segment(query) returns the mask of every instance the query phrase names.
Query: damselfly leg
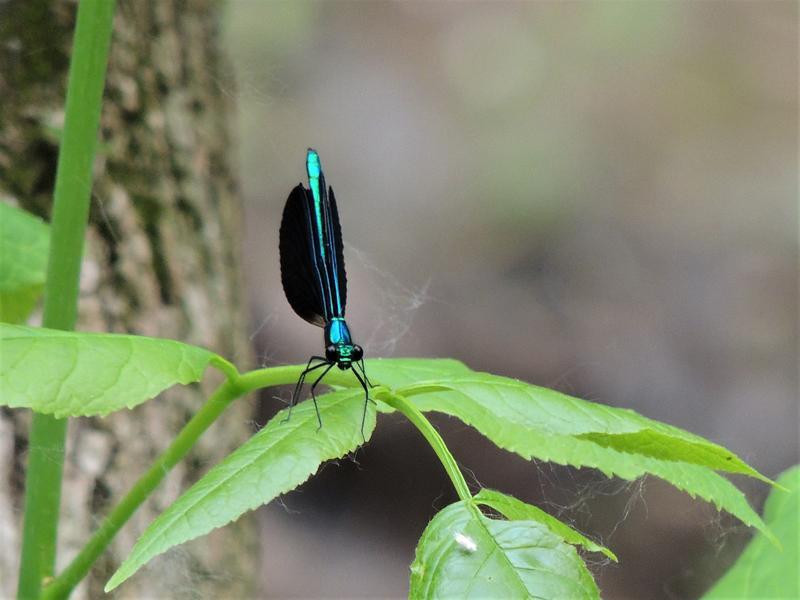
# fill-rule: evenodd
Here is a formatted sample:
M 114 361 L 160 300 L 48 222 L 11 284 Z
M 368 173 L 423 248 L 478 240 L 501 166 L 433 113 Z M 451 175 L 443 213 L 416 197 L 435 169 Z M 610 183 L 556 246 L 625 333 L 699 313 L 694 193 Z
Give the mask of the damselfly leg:
M 361 373 L 365 380 L 368 386 L 371 388 L 375 387 L 370 381 L 366 373 L 364 362 L 363 358 L 359 361 L 358 365 L 359 364 L 361 369 Z
M 291 397 L 287 415 L 282 422 L 286 422 L 290 419 L 292 410 L 297 403 L 300 391 L 307 375 L 309 373 L 325 365 L 329 365 L 328 361 L 323 357 L 314 355 L 310 358 L 304 370 L 301 374 L 297 382 Z M 316 360 L 322 361 L 320 363 L 312 367 L 311 364 Z
M 318 421 L 318 425 L 317 432 L 322 426 L 322 422 L 317 402 L 315 395 L 315 388 L 330 370 L 337 363 L 328 363 L 327 367 L 322 373 L 314 382 L 311 386 L 311 394 L 317 417 Z
M 363 413 L 362 412 L 361 429 L 362 441 L 365 441 L 364 432 L 364 428 L 366 415 L 368 404 L 370 400 L 369 395 L 369 389 L 365 380 L 366 376 L 364 373 L 364 379 L 355 368 L 353 368 L 353 373 L 360 383 L 365 392 L 365 399 Z

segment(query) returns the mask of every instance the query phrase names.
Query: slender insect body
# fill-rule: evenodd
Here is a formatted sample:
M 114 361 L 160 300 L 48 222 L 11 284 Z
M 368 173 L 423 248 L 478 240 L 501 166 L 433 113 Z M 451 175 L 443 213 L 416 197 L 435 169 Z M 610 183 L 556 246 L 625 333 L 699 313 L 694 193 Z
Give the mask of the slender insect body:
M 296 403 L 298 395 L 308 374 L 321 368 L 321 373 L 311 385 L 312 398 L 316 407 L 315 388 L 334 365 L 343 370 L 352 369 L 365 391 L 365 418 L 370 385 L 364 368 L 363 349 L 353 342 L 349 328 L 344 318 L 347 294 L 342 237 L 335 197 L 331 187 L 327 187 L 318 152 L 309 148 L 306 159 L 309 189 L 300 184 L 293 189 L 288 198 L 284 209 L 280 232 L 280 255 L 282 284 L 288 300 L 294 311 L 305 320 L 324 329 L 325 356 L 312 356 L 298 381 L 291 402 Z M 317 414 L 321 427 L 321 419 L 317 408 Z M 362 417 L 362 435 L 365 421 Z

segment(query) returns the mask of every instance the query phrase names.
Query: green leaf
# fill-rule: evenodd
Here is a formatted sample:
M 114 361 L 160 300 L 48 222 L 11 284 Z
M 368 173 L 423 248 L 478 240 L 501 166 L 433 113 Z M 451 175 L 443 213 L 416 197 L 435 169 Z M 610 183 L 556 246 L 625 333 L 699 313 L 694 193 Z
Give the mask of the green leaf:
M 553 533 L 566 542 L 575 545 L 580 545 L 592 552 L 598 552 L 602 553 L 612 560 L 618 562 L 616 555 L 609 549 L 590 540 L 568 525 L 537 507 L 497 491 L 488 489 L 483 489 L 474 497 L 474 501 L 478 504 L 490 507 L 511 521 L 523 520 L 536 521 L 544 525 Z
M 384 358 L 373 358 L 365 361 L 366 372 L 372 385 L 382 385 L 392 389 L 428 381 L 438 381 L 443 377 L 465 375 L 473 372 L 462 362 L 452 359 Z M 361 387 L 359 383 L 351 371 L 342 374 L 350 387 Z M 385 403 L 379 402 L 376 409 L 383 413 L 391 413 L 395 410 Z
M 459 361 L 452 359 L 384 358 L 374 358 L 365 361 L 366 369 L 372 383 L 386 386 L 392 389 L 428 381 L 438 381 L 445 377 L 468 375 L 472 372 L 466 365 Z
M 567 435 L 587 440 L 604 447 L 661 459 L 697 464 L 720 470 L 749 475 L 770 482 L 727 449 L 678 428 L 649 419 L 628 409 L 621 409 L 590 402 L 551 390 L 515 380 L 484 373 L 471 373 L 463 376 L 449 377 L 446 381 L 416 384 L 397 392 L 405 395 L 438 389 L 455 392 L 458 396 L 453 401 L 468 401 L 491 410 L 493 417 L 503 422 L 513 422 L 524 427 L 557 435 Z
M 730 512 L 745 523 L 756 527 L 769 534 L 762 521 L 736 487 L 711 469 L 747 474 L 768 481 L 731 452 L 696 435 L 642 416 L 630 410 L 610 407 L 581 400 L 555 391 L 484 373 L 471 373 L 409 386 L 397 392 L 406 395 L 415 394 L 413 401 L 422 411 L 436 411 L 455 416 L 474 427 L 498 446 L 528 459 L 534 458 L 566 465 L 595 468 L 607 475 L 632 480 L 649 473 L 658 476 L 693 496 L 699 496 Z
M 224 365 L 230 366 L 224 359 L 205 349 L 170 340 L 130 335 L 86 333 L 36 328 L 0 323 L 0 405 L 30 408 L 38 412 L 52 414 L 58 417 L 104 415 L 122 408 L 131 408 L 153 397 L 174 384 L 186 384 L 200 380 L 210 362 L 225 369 Z
M 789 490 L 773 489 L 765 503 L 764 520 L 779 540 L 782 548 L 778 548 L 771 540 L 762 534 L 757 534 L 740 556 L 734 565 L 703 598 L 707 600 L 742 598 L 800 598 L 800 576 L 797 569 L 800 564 L 800 465 L 787 470 L 776 481 Z
M 545 526 L 535 521 L 523 520 L 503 521 L 488 518 L 463 502 L 457 502 L 439 512 L 428 525 L 419 542 L 411 569 L 409 597 L 414 598 L 536 598 L 540 599 L 559 598 L 581 599 L 600 597 L 594 580 L 573 546 L 565 543 Z
M 24 322 L 30 314 L 43 290 L 46 276 L 47 258 L 49 243 L 49 227 L 41 220 L 27 212 L 0 201 L 0 321 L 15 323 Z
M 106 591 L 112 590 L 128 578 L 153 557 L 176 545 L 205 534 L 234 520 L 247 511 L 252 510 L 295 488 L 316 472 L 322 462 L 343 456 L 363 443 L 360 427 L 364 407 L 363 394 L 360 390 L 345 390 L 318 397 L 319 409 L 324 426 L 319 428 L 313 404 L 309 399 L 295 406 L 290 420 L 286 421 L 287 409 L 282 410 L 264 428 L 212 469 L 148 526 L 128 557 L 106 585 Z M 375 427 L 375 407 L 369 403 L 364 429 L 364 438 L 369 439 Z

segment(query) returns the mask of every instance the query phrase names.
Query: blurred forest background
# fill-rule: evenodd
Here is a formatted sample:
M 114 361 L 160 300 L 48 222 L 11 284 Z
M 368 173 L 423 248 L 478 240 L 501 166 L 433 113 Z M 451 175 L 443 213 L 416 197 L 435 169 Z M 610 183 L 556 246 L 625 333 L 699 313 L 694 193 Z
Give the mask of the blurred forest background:
M 237 103 L 238 159 L 245 200 L 245 264 L 251 312 L 250 332 L 260 364 L 298 363 L 321 350 L 321 332 L 293 315 L 280 287 L 277 235 L 283 203 L 291 188 L 304 178 L 305 147 L 317 147 L 339 202 L 350 286 L 348 322 L 369 356 L 457 357 L 473 368 L 519 378 L 676 424 L 727 446 L 770 477 L 798 461 L 798 172 L 798 4 L 794 2 L 287 2 L 227 0 L 223 33 L 233 72 L 219 84 Z M 373 442 L 263 512 L 263 588 L 268 596 L 393 597 L 404 595 L 415 543 L 431 515 L 455 498 L 445 475 L 415 430 L 399 417 L 383 417 Z M 592 566 L 606 598 L 694 598 L 703 593 L 735 557 L 751 533 L 705 504 L 653 479 L 627 486 L 594 472 L 525 462 L 496 449 L 458 421 L 433 417 L 470 479 L 536 503 L 613 548 L 621 563 Z M 262 421 L 288 401 L 288 391 L 259 400 Z M 764 485 L 738 480 L 759 508 L 767 491 Z

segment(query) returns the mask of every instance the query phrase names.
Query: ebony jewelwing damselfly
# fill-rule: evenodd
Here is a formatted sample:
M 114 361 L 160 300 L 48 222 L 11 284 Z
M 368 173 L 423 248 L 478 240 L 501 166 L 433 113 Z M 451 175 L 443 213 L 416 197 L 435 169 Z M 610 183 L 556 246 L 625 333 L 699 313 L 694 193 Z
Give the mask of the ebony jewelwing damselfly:
M 365 392 L 365 404 L 361 427 L 362 435 L 369 396 L 368 379 L 364 368 L 363 349 L 353 342 L 345 317 L 347 286 L 341 230 L 333 189 L 326 185 L 318 153 L 310 147 L 307 152 L 306 165 L 310 190 L 299 183 L 289 195 L 284 209 L 280 230 L 280 260 L 282 285 L 291 307 L 301 318 L 324 329 L 325 356 L 312 355 L 300 376 L 291 399 L 289 415 L 308 374 L 323 369 L 311 385 L 311 394 L 320 428 L 322 424 L 314 390 L 334 365 L 343 370 L 351 369 Z

